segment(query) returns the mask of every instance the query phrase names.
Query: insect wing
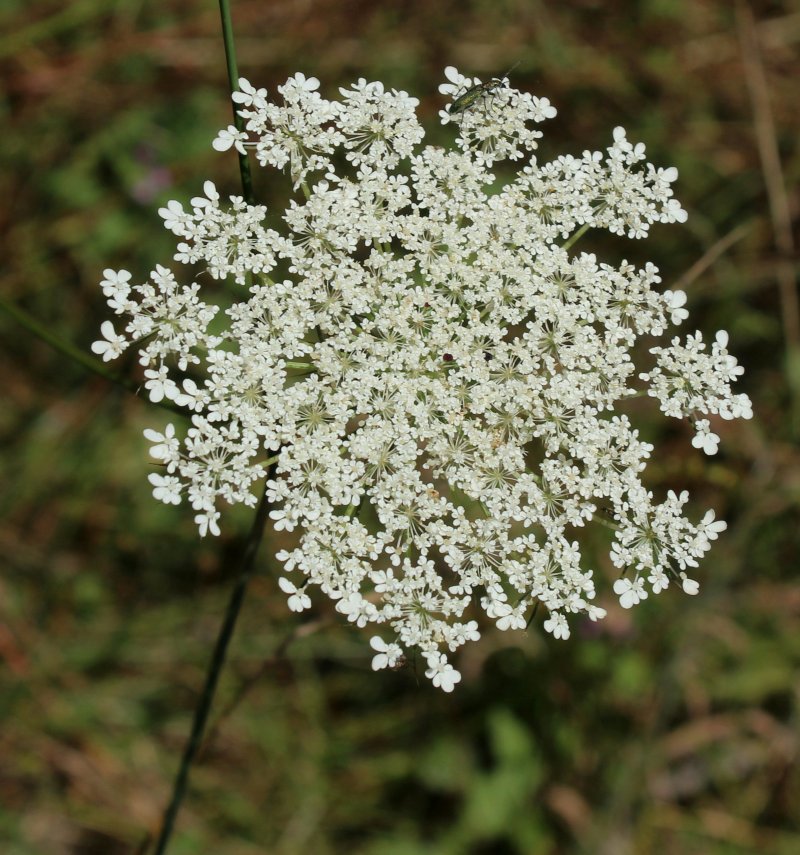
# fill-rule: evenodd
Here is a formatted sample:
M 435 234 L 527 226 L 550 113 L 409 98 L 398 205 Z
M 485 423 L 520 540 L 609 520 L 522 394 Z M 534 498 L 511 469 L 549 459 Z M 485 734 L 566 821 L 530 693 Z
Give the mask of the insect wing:
M 453 101 L 449 108 L 450 114 L 459 114 L 470 108 L 481 96 L 485 88 L 486 84 L 477 84 L 468 89 Z

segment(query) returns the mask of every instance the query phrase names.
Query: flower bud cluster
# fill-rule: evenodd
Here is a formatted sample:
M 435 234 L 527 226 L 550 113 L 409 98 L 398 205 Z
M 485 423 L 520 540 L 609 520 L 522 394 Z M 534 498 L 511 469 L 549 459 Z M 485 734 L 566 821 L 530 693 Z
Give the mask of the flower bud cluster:
M 729 388 L 739 372 L 722 332 L 708 354 L 699 333 L 652 350 L 658 364 L 648 372 L 636 372 L 634 347 L 641 336 L 659 336 L 688 317 L 683 291 L 663 292 L 656 266 L 610 265 L 571 246 L 588 227 L 641 239 L 655 222 L 682 222 L 686 215 L 671 193 L 677 172 L 647 164 L 643 144 L 631 144 L 619 127 L 608 150 L 538 162 L 539 124 L 556 113 L 549 103 L 494 80 L 489 87 L 447 68 L 445 89 L 464 108 L 441 115 L 459 128 L 454 148 L 424 146 L 415 97 L 361 80 L 334 101 L 321 97 L 318 80 L 298 74 L 278 88 L 279 104 L 243 79 L 234 97 L 246 129 L 228 128 L 213 141 L 217 150 L 253 151 L 260 165 L 287 170 L 298 195 L 282 213 L 221 197 L 210 181 L 188 211 L 174 200 L 160 210 L 166 227 L 180 239 L 175 260 L 231 281 L 238 292 L 223 313 L 199 300 L 199 284 L 179 285 L 170 270 L 158 266 L 147 283 L 132 288 L 128 271 L 106 271 L 102 286 L 111 309 L 124 320 L 121 332 L 108 320 L 92 350 L 109 360 L 136 345 L 151 400 L 169 399 L 193 412 L 184 438 L 171 426 L 146 432 L 161 469 L 149 477 L 157 500 L 191 503 L 201 534 L 218 534 L 221 503 L 255 505 L 255 485 L 274 461 L 277 475 L 267 483 L 275 529 L 299 532 L 297 545 L 278 554 L 286 573 L 278 582 L 293 612 L 308 609 L 316 590 L 335 601 L 337 610 L 358 627 L 382 627 L 371 641 L 374 668 L 395 667 L 415 647 L 424 656 L 432 683 L 449 692 L 461 678 L 448 655 L 479 636 L 480 622 L 491 621 L 501 630 L 524 629 L 537 605 L 545 611 L 544 629 L 564 639 L 576 614 L 601 619 L 606 611 L 595 604 L 595 574 L 580 551 L 579 531 L 596 522 L 614 530 L 610 559 L 624 574 L 613 586 L 624 608 L 675 583 L 694 594 L 698 584 L 686 575 L 725 526 L 710 512 L 697 524 L 684 517 L 685 492 L 659 503 L 641 481 L 651 451 L 625 412 L 625 399 L 645 393 L 657 397 L 665 414 L 694 420 L 703 450 L 714 453 L 717 440 L 703 416 L 750 417 L 749 401 Z M 502 182 L 490 170 L 502 160 L 522 161 L 516 174 Z

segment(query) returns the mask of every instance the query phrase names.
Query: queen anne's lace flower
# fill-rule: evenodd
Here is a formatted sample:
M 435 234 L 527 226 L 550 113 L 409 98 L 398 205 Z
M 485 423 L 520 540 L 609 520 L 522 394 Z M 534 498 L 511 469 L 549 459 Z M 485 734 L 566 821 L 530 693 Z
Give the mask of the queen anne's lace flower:
M 697 432 L 692 444 L 713 455 L 720 440 L 707 416 L 751 417 L 750 401 L 730 388 L 741 371 L 720 332 L 708 352 L 700 332 L 653 349 L 655 367 L 638 374 L 632 359 L 639 336 L 659 336 L 688 317 L 683 291 L 662 291 L 656 266 L 610 265 L 570 247 L 587 227 L 641 239 L 655 222 L 682 222 L 686 215 L 671 193 L 677 172 L 646 164 L 644 147 L 616 128 L 609 149 L 540 163 L 532 154 L 542 133 L 533 127 L 556 113 L 549 103 L 494 80 L 464 109 L 441 116 L 459 127 L 454 150 L 425 146 L 411 96 L 361 79 L 333 102 L 321 97 L 318 80 L 298 74 L 278 89 L 280 105 L 243 79 L 234 97 L 247 130 L 222 130 L 213 147 L 255 151 L 259 164 L 287 170 L 301 193 L 280 216 L 235 197 L 225 202 L 210 181 L 188 210 L 174 200 L 159 211 L 179 242 L 175 259 L 231 281 L 241 290 L 223 314 L 201 300 L 199 284 L 182 285 L 160 265 L 143 285 L 131 286 L 129 272 L 105 270 L 102 288 L 114 314 L 127 318 L 121 334 L 106 320 L 93 350 L 108 361 L 136 343 L 151 401 L 169 399 L 191 411 L 191 424 L 181 440 L 173 427 L 145 431 L 161 470 L 149 476 L 156 498 L 169 504 L 189 500 L 201 534 L 219 533 L 220 503 L 255 505 L 255 485 L 274 460 L 277 476 L 267 484 L 275 529 L 300 533 L 298 546 L 277 553 L 286 573 L 278 581 L 292 611 L 306 610 L 316 589 L 331 598 L 349 622 L 383 627 L 371 640 L 374 669 L 397 666 L 411 647 L 420 649 L 433 684 L 450 692 L 461 678 L 447 655 L 479 637 L 478 612 L 502 630 L 525 629 L 537 604 L 547 612 L 543 627 L 557 638 L 569 638 L 571 615 L 604 616 L 576 537 L 594 521 L 614 529 L 611 558 L 622 574 L 613 587 L 625 609 L 675 583 L 693 595 L 699 584 L 686 575 L 725 527 L 710 511 L 696 524 L 682 514 L 689 494 L 671 492 L 660 504 L 640 480 L 653 447 L 642 439 L 623 408 L 626 399 L 643 392 L 658 399 L 665 414 L 691 420 Z M 480 82 L 448 68 L 443 91 L 455 98 Z M 522 162 L 514 178 L 502 183 L 488 170 L 505 158 Z

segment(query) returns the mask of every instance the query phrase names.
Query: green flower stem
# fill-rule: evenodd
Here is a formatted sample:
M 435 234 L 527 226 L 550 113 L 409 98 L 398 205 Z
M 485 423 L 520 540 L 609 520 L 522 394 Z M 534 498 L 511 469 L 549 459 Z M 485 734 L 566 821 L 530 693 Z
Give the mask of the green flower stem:
M 140 385 L 130 379 L 122 377 L 108 369 L 101 360 L 96 359 L 71 343 L 57 336 L 20 307 L 0 297 L 0 309 L 4 311 L 22 327 L 77 364 L 110 382 L 123 388 L 137 396 Z M 167 400 L 163 400 L 156 405 L 185 417 L 189 414 L 187 410 Z
M 58 337 L 24 310 L 0 297 L 0 307 L 21 326 L 73 361 L 96 374 L 135 393 L 137 385 L 132 381 L 117 375 L 105 367 L 101 361 L 95 359 L 72 344 Z
M 589 224 L 585 224 L 579 229 L 562 245 L 562 249 L 567 250 L 571 248 L 590 228 Z
M 592 521 L 605 527 L 613 531 L 618 532 L 622 530 L 621 526 L 617 524 L 598 516 L 593 516 Z
M 239 77 L 236 56 L 232 20 L 228 0 L 219 0 L 223 38 L 230 89 L 231 93 L 238 90 Z M 254 205 L 255 201 L 249 160 L 247 154 L 238 153 L 238 159 L 244 200 L 249 205 Z M 238 114 L 235 103 L 233 104 L 234 125 L 238 131 L 243 133 L 245 130 L 243 118 Z
M 191 732 L 174 782 L 171 800 L 164 813 L 154 855 L 164 855 L 173 831 L 175 820 L 187 790 L 190 769 L 203 743 L 203 739 L 220 674 L 224 666 L 228 647 L 234 631 L 263 536 L 270 508 L 267 496 L 267 482 L 276 476 L 277 456 L 270 458 L 262 496 L 246 542 L 240 568 L 216 642 L 207 673 L 201 697 L 195 710 Z M 238 76 L 230 8 L 227 0 L 219 0 L 230 87 L 232 92 L 238 87 Z M 239 155 L 239 163 L 244 199 L 249 204 L 254 204 L 251 176 L 247 157 Z M 243 130 L 243 124 L 234 107 L 234 119 L 237 129 Z
M 248 583 L 253 573 L 255 560 L 263 535 L 270 507 L 267 497 L 266 481 L 264 491 L 248 536 L 243 555 L 239 575 L 230 597 L 224 620 L 217 638 L 201 696 L 194 713 L 192 728 L 174 784 L 172 797 L 164 815 L 154 855 L 164 855 L 173 830 L 175 819 L 186 792 L 190 767 L 200 747 L 221 672 L 224 665 L 227 651 L 242 605 Z M 267 480 L 274 476 L 274 463 L 267 474 Z
M 213 743 L 221 725 L 231 716 L 252 689 L 271 669 L 285 660 L 288 649 L 295 640 L 308 637 L 328 623 L 331 618 L 322 618 L 314 621 L 296 624 L 281 640 L 271 655 L 264 659 L 256 671 L 242 681 L 232 697 L 218 715 L 216 719 L 208 729 L 205 737 L 198 751 L 197 757 L 201 759 L 206 749 Z

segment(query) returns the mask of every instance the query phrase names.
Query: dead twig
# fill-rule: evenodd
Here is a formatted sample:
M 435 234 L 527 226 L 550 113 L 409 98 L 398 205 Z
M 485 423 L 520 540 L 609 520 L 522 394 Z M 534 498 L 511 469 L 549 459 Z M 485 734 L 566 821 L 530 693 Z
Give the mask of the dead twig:
M 753 14 L 746 0 L 738 0 L 737 5 L 737 25 L 745 79 L 751 102 L 755 135 L 767 194 L 775 246 L 779 256 L 776 270 L 787 359 L 787 376 L 791 397 L 791 424 L 795 435 L 800 427 L 800 313 L 794 270 L 795 247 L 790 206 L 781 164 L 774 119 L 770 102 L 769 88 L 761 56 L 761 50 Z
M 713 244 L 690 268 L 683 273 L 671 287 L 675 289 L 685 289 L 700 276 L 722 255 L 734 244 L 743 238 L 750 228 L 749 224 L 740 224 Z

